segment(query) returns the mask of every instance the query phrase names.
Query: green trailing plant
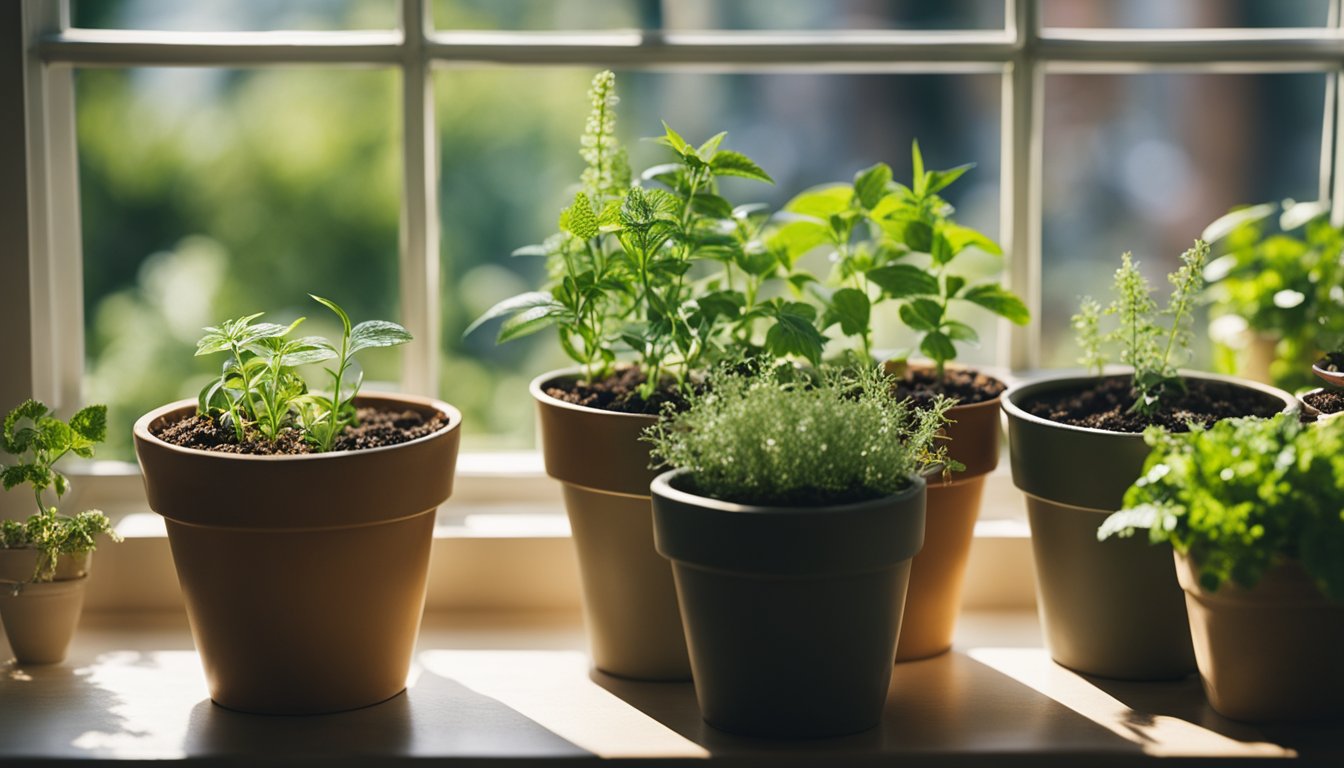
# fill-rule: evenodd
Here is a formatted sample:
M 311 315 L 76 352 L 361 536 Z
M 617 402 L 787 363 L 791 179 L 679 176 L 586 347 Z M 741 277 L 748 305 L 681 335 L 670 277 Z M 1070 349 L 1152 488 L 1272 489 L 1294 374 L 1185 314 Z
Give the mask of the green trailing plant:
M 289 432 L 310 444 L 318 452 L 330 451 L 344 428 L 357 422 L 353 401 L 362 383 L 362 372 L 353 356 L 364 348 L 397 346 L 413 339 L 403 326 L 383 320 L 365 321 L 353 326 L 347 314 L 335 303 L 319 296 L 310 297 L 335 313 L 343 326 L 339 346 L 320 336 L 288 337 L 306 319 L 301 317 L 287 326 L 268 322 L 255 323 L 261 312 L 205 328 L 206 333 L 197 343 L 196 356 L 228 353 L 219 376 L 207 383 L 198 396 L 198 413 L 213 417 L 232 431 L 238 442 L 245 441 L 251 429 L 272 442 Z M 334 367 L 323 369 L 331 384 L 330 395 L 311 392 L 298 367 L 333 360 Z
M 1241 418 L 1223 420 L 1208 428 L 1194 427 L 1188 433 L 1172 434 L 1151 426 L 1144 436 L 1151 450 L 1142 475 L 1126 492 L 1124 509 L 1108 518 L 1099 531 L 1098 538 L 1125 537 L 1143 529 L 1153 543 L 1168 542 L 1195 562 L 1203 588 L 1213 591 L 1229 580 L 1247 589 L 1256 585 L 1267 570 L 1286 560 L 1298 560 L 1317 582 L 1323 593 L 1334 600 L 1344 600 L 1344 499 L 1344 421 L 1335 420 L 1303 426 L 1296 414 L 1281 414 L 1270 419 Z
M 70 517 L 59 511 L 60 499 L 70 488 L 70 482 L 54 465 L 68 454 L 91 459 L 95 445 L 106 440 L 106 406 L 96 405 L 81 409 L 67 422 L 59 420 L 43 403 L 30 399 L 11 411 L 4 419 L 0 443 L 5 453 L 15 457 L 16 462 L 0 465 L 0 479 L 6 492 L 26 484 L 31 490 L 38 511 L 23 521 L 11 520 L 0 521 L 0 549 L 35 549 L 39 554 L 31 581 L 50 581 L 54 577 L 59 556 L 83 554 L 95 550 L 98 536 L 105 535 L 114 541 L 121 541 L 102 511 L 89 510 Z M 50 490 L 57 503 L 49 505 L 43 496 Z
M 859 172 L 851 184 L 832 184 L 806 191 L 784 206 L 789 217 L 773 238 L 791 261 L 821 245 L 832 249 L 835 266 L 826 286 L 813 288 L 824 303 L 822 327 L 838 326 L 843 336 L 856 338 L 858 362 L 865 367 L 873 365 L 873 308 L 883 301 L 897 301 L 902 322 L 916 335 L 917 348 L 934 363 L 938 377 L 942 379 L 946 363 L 956 357 L 958 344 L 978 344 L 977 331 L 958 318 L 959 306 L 976 305 L 1017 324 L 1029 323 L 1030 315 L 1025 303 L 994 280 L 971 284 L 957 257 L 974 249 L 997 256 L 1003 252 L 988 236 L 953 221 L 954 208 L 939 194 L 973 167 L 973 163 L 945 170 L 926 170 L 918 142 L 912 143 L 913 178 L 908 186 L 894 181 L 891 168 L 883 162 Z
M 791 279 L 790 267 L 760 241 L 767 214 L 759 205 L 735 206 L 720 194 L 719 179 L 733 176 L 773 184 L 771 177 L 746 155 L 722 147 L 726 134 L 720 133 L 696 146 L 666 124 L 656 142 L 670 152 L 670 161 L 645 169 L 634 182 L 615 132 L 615 75 L 603 71 L 594 78 L 589 95 L 592 107 L 579 150 L 586 164 L 578 191 L 559 217 L 559 232 L 541 244 L 520 249 L 514 254 L 546 256 L 550 277 L 546 289 L 507 298 L 489 309 L 465 330 L 468 335 L 489 321 L 505 317 L 496 339 L 501 343 L 553 327 L 566 354 L 581 366 L 584 382 L 610 377 L 619 360 L 631 360 L 646 376 L 638 394 L 647 402 L 668 377 L 684 393 L 691 389 L 691 375 L 754 345 L 771 354 L 819 360 L 824 339 L 815 327 L 816 310 L 805 302 L 787 300 L 765 289 L 768 283 Z
M 1192 248 L 1182 254 L 1180 268 L 1167 277 L 1172 289 L 1166 308 L 1160 310 L 1152 295 L 1152 288 L 1128 252 L 1123 255 L 1113 283 L 1114 298 L 1105 309 L 1090 297 L 1085 297 L 1072 321 L 1082 353 L 1079 361 L 1101 375 L 1108 358 L 1105 349 L 1112 344 L 1119 347 L 1121 361 L 1133 368 L 1132 385 L 1134 400 L 1131 411 L 1150 418 L 1163 407 L 1163 396 L 1186 389 L 1178 367 L 1188 357 L 1194 308 L 1203 284 L 1202 278 L 1209 251 L 1207 243 L 1198 239 Z M 1102 316 L 1116 317 L 1115 327 L 1109 333 L 1101 330 Z
M 951 465 L 936 437 L 954 400 L 939 398 L 927 409 L 896 398 L 885 375 L 878 368 L 799 370 L 787 365 L 767 368 L 760 362 L 715 368 L 703 389 L 690 394 L 688 408 L 667 414 L 646 431 L 644 439 L 653 444 L 654 465 L 688 469 L 688 482 L 702 495 L 739 503 L 784 506 L 852 502 L 889 495 L 907 487 L 913 478 L 940 464 Z
M 1229 329 L 1214 336 L 1217 341 L 1234 329 L 1267 336 L 1275 343 L 1275 358 L 1269 367 L 1273 384 L 1292 391 L 1312 384 L 1311 366 L 1321 353 L 1344 350 L 1344 266 L 1341 262 L 1344 231 L 1330 224 L 1328 201 L 1296 202 L 1288 199 L 1281 204 L 1269 203 L 1236 209 L 1208 225 L 1202 237 L 1221 252 L 1206 266 L 1207 294 L 1214 328 Z M 1214 360 L 1220 371 L 1236 373 L 1237 353 L 1231 345 L 1218 343 Z

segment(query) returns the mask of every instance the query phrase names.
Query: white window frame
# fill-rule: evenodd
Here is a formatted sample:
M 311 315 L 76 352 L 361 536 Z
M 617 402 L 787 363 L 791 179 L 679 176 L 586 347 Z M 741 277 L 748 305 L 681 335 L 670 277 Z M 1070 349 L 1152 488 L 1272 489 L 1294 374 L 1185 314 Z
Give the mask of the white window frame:
M 83 283 L 73 76 L 75 67 L 339 65 L 367 65 L 399 69 L 403 86 L 403 180 L 399 256 L 401 321 L 422 342 L 406 348 L 400 385 L 405 392 L 438 396 L 440 302 L 437 135 L 432 72 L 433 67 L 535 65 L 747 71 L 793 71 L 999 74 L 1002 79 L 1000 200 L 1006 283 L 1038 317 L 1041 304 L 1042 133 L 1046 73 L 1128 73 L 1175 70 L 1209 73 L 1322 72 L 1327 74 L 1320 176 L 1321 197 L 1333 199 L 1332 219 L 1344 225 L 1344 177 L 1340 144 L 1344 40 L 1339 27 L 1341 0 L 1330 0 L 1328 26 L 1321 28 L 1135 30 L 1041 28 L 1037 0 L 1006 0 L 1004 29 L 936 32 L 904 30 L 795 32 L 675 31 L 519 32 L 515 31 L 445 32 L 433 30 L 428 0 L 401 0 L 399 29 L 383 31 L 179 32 L 71 29 L 68 0 L 25 0 L 0 4 L 0 99 L 8 112 L 0 122 L 0 295 L 0 405 L 32 395 L 66 411 L 81 402 L 84 361 Z M 460 466 L 459 496 L 525 500 L 555 497 L 534 454 L 465 455 Z M 1020 374 L 1040 367 L 1040 325 L 1020 327 L 1002 323 L 997 363 Z M 134 478 L 131 467 L 110 470 Z

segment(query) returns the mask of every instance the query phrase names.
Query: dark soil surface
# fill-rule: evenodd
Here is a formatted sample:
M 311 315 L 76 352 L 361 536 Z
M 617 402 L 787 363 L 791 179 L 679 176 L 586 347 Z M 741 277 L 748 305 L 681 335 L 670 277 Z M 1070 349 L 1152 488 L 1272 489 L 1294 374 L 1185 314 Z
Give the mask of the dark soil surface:
M 1324 390 L 1317 392 L 1313 392 L 1302 396 L 1303 402 L 1317 409 L 1324 414 L 1333 414 L 1344 410 L 1344 391 L 1338 390 Z
M 581 406 L 623 413 L 654 415 L 660 414 L 667 403 L 678 409 L 685 407 L 685 400 L 672 379 L 666 378 L 648 401 L 639 397 L 638 388 L 648 379 L 642 371 L 634 367 L 622 367 L 612 376 L 586 384 L 568 379 L 557 379 L 546 383 L 543 388 L 546 394 L 560 401 Z
M 1036 416 L 1061 423 L 1116 432 L 1136 433 L 1155 423 L 1173 432 L 1186 432 L 1190 422 L 1208 425 L 1225 418 L 1249 416 L 1270 417 L 1282 410 L 1283 405 L 1261 393 L 1220 382 L 1191 379 L 1186 392 L 1167 398 L 1163 409 L 1150 420 L 1129 411 L 1135 399 L 1131 391 L 1131 382 L 1128 376 L 1103 378 L 1098 385 L 1086 389 L 1052 393 L 1023 403 L 1024 410 Z
M 188 418 L 169 425 L 154 434 L 164 441 L 178 446 L 223 453 L 262 455 L 296 455 L 314 453 L 313 448 L 290 433 L 284 433 L 275 441 L 270 441 L 254 431 L 249 431 L 241 444 L 237 441 L 233 430 L 221 426 L 211 417 L 194 415 Z M 346 429 L 336 440 L 332 451 L 348 451 L 389 446 L 407 442 L 436 432 L 448 423 L 441 413 L 428 418 L 416 411 L 382 411 L 371 408 L 359 408 L 358 414 L 359 423 Z
M 937 396 L 942 395 L 956 399 L 961 406 L 994 400 L 1007 388 L 1004 383 L 994 378 L 972 370 L 947 370 L 941 380 L 932 369 L 909 369 L 898 381 L 892 390 L 901 399 L 912 398 L 918 405 L 925 406 L 931 403 Z
M 1319 361 L 1315 363 L 1315 367 L 1319 367 L 1323 370 L 1337 373 L 1344 372 L 1344 353 L 1332 353 L 1327 355 Z

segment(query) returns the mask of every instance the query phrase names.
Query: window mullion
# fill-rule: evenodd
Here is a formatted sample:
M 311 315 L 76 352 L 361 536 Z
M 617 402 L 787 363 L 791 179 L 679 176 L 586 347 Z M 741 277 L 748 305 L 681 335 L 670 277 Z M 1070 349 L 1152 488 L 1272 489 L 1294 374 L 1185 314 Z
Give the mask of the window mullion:
M 1341 142 L 1338 131 L 1344 130 L 1343 118 L 1338 111 L 1344 107 L 1339 92 L 1344 83 L 1339 66 L 1327 74 L 1322 133 L 1319 199 L 1331 201 L 1331 220 L 1338 226 L 1344 223 L 1344 196 L 1336 189 L 1332 195 L 1332 185 L 1341 184 L 1341 174 L 1337 168 L 1340 162 Z M 1329 0 L 1327 26 L 1338 34 L 1341 26 L 1341 13 L 1344 0 Z
M 400 265 L 401 320 L 418 341 L 404 349 L 402 386 L 406 392 L 437 397 L 440 341 L 438 311 L 440 296 L 437 143 L 432 75 L 425 52 L 426 37 L 430 28 L 429 11 L 423 0 L 402 0 L 403 53 L 402 57 L 403 125 L 403 197 L 401 210 Z
M 1007 17 L 1016 35 L 1018 52 L 1004 74 L 1001 126 L 1001 239 L 1006 247 L 1006 286 L 1021 297 L 1032 313 L 1033 322 L 1025 326 L 1014 325 L 1004 320 L 1000 321 L 1000 357 L 1014 370 L 1036 369 L 1040 364 L 1041 258 L 1041 191 L 1044 67 L 1037 57 L 1039 30 L 1037 0 L 1006 0 Z

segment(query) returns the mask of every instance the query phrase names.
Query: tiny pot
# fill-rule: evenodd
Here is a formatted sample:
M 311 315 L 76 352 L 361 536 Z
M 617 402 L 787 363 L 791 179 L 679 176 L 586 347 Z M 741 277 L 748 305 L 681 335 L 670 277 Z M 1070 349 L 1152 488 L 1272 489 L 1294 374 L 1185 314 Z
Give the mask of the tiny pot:
M 1303 413 L 1311 417 L 1317 422 L 1329 421 L 1343 415 L 1344 411 L 1338 411 L 1331 413 L 1326 413 L 1311 404 L 1307 401 L 1307 397 L 1326 391 L 1325 387 L 1321 387 L 1313 389 L 1298 396 L 1298 401 Z
M 726 731 L 764 737 L 815 738 L 863 731 L 878 724 L 888 690 L 911 562 L 923 543 L 925 482 L 918 478 L 902 493 L 854 504 L 811 507 L 764 507 L 725 502 L 691 493 L 679 487 L 686 474 L 681 470 L 660 474 L 652 484 L 656 546 L 672 563 L 701 713 L 708 724 Z
M 964 471 L 927 477 L 927 506 L 924 546 L 912 561 L 909 587 L 896 657 L 897 662 L 928 658 L 950 650 L 960 607 L 967 563 L 975 527 L 981 508 L 986 477 L 998 464 L 1001 426 L 1000 397 L 989 401 L 953 407 L 948 413 L 949 423 L 943 430 L 949 456 L 966 466 Z
M 1239 721 L 1266 722 L 1337 719 L 1344 714 L 1344 658 L 1338 651 L 1344 644 L 1344 605 L 1326 599 L 1298 561 L 1287 561 L 1270 569 L 1256 586 L 1248 590 L 1228 581 L 1213 593 L 1200 586 L 1197 565 L 1189 556 L 1175 554 L 1176 571 L 1187 603 L 1199 672 L 1211 707 L 1224 716 Z
M 408 396 L 362 395 L 356 405 L 444 415 L 448 424 L 435 433 L 396 446 L 298 456 L 251 456 L 201 451 L 172 445 L 153 435 L 160 427 L 194 414 L 196 401 L 182 401 L 151 411 L 134 424 L 134 437 L 151 509 L 163 515 L 195 642 L 200 653 L 212 699 L 227 708 L 270 714 L 313 714 L 354 709 L 385 700 L 403 691 L 423 610 L 435 510 L 451 493 L 461 420 L 459 412 L 443 402 Z
M 1007 416 L 1014 484 L 1025 493 L 1037 579 L 1038 605 L 1048 647 L 1054 660 L 1071 669 L 1102 677 L 1136 680 L 1177 679 L 1196 670 L 1185 603 L 1175 576 L 1170 546 L 1151 546 L 1143 536 L 1097 541 L 1096 531 L 1109 514 L 1121 508 L 1125 491 L 1140 474 L 1149 450 L 1141 434 L 1077 427 L 1044 419 L 1028 413 L 1021 405 L 1042 395 L 1087 389 L 1096 378 L 1076 375 L 1041 380 L 1012 387 L 1004 395 L 1003 408 Z M 1298 405 L 1293 396 L 1269 386 L 1213 374 L 1183 373 L 1188 378 L 1222 382 L 1252 390 L 1285 412 L 1296 412 Z
M 38 554 L 34 549 L 0 550 L 0 620 L 16 660 L 22 664 L 52 664 L 61 662 L 66 658 L 80 615 L 88 578 L 90 554 L 58 557 L 55 579 L 49 582 L 30 582 L 38 560 Z

